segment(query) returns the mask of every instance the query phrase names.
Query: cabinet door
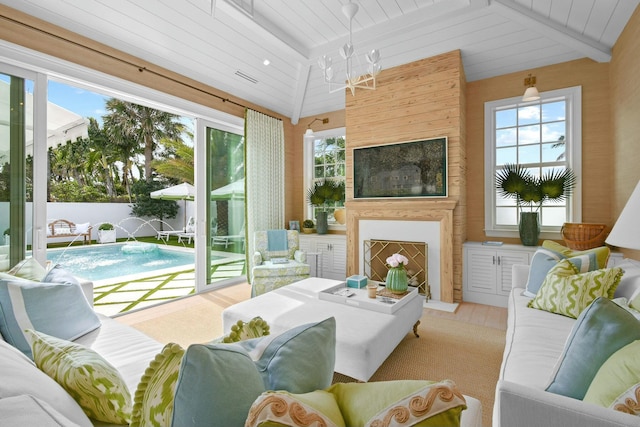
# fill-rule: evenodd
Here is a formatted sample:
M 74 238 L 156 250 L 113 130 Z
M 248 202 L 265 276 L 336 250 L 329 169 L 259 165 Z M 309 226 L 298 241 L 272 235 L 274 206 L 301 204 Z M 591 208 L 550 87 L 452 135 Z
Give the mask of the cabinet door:
M 346 276 L 346 242 L 341 239 L 332 239 L 329 243 L 330 250 L 326 257 L 330 259 L 330 266 L 323 267 L 323 277 L 338 280 L 345 280 Z
M 497 293 L 503 295 L 508 295 L 512 287 L 512 266 L 515 264 L 529 264 L 529 254 L 515 251 L 497 251 L 496 255 L 498 272 L 497 283 L 498 284 Z
M 470 291 L 496 294 L 497 262 L 497 256 L 495 251 L 490 251 L 482 249 L 475 250 L 473 249 L 467 249 L 467 258 L 465 267 L 467 270 L 467 286 Z

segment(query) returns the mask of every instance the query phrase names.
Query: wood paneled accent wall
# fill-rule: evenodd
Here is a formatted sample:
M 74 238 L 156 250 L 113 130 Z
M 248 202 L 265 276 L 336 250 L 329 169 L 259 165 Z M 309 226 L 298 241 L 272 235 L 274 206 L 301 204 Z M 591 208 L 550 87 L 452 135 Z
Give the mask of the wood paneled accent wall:
M 611 173 L 613 177 L 611 208 L 613 221 L 617 219 L 625 204 L 640 179 L 640 80 L 637 73 L 640 68 L 640 7 L 636 9 L 613 49 L 610 74 L 612 131 L 613 151 L 613 169 Z M 623 250 L 624 256 L 640 260 L 640 251 Z
M 447 239 L 451 254 L 445 257 L 441 252 L 441 301 L 452 302 L 462 301 L 462 244 L 466 238 L 465 170 L 466 166 L 465 137 L 465 78 L 459 50 L 385 70 L 380 73 L 375 91 L 358 90 L 354 96 L 346 92 L 347 168 L 346 200 L 347 214 L 347 275 L 356 274 L 361 250 L 358 246 L 357 218 L 373 216 L 378 219 L 405 220 L 442 220 L 442 216 L 449 217 L 450 226 L 442 227 L 441 232 L 446 234 L 441 239 Z M 448 139 L 448 198 L 379 199 L 353 200 L 353 148 L 431 138 L 445 135 Z M 447 215 L 443 210 L 448 210 L 451 215 Z
M 484 161 L 484 102 L 519 96 L 525 92 L 524 79 L 530 73 L 537 77 L 537 87 L 540 92 L 582 85 L 582 176 L 580 180 L 582 187 L 582 222 L 613 224 L 610 208 L 613 181 L 612 177 L 614 145 L 611 128 L 611 106 L 608 63 L 597 63 L 587 58 L 573 61 L 467 83 L 467 154 L 469 158 L 466 183 L 468 197 L 467 222 L 468 240 L 473 241 L 496 240 L 484 234 L 484 184 L 485 180 Z M 506 243 L 520 244 L 519 239 L 501 239 Z

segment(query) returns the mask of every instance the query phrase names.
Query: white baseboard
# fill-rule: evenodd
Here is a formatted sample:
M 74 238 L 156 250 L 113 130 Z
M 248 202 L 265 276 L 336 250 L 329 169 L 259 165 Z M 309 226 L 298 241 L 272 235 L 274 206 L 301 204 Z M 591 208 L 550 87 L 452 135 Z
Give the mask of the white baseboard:
M 430 300 L 423 303 L 423 307 L 425 308 L 443 311 L 454 313 L 457 310 L 459 303 L 450 303 L 442 302 L 438 300 Z

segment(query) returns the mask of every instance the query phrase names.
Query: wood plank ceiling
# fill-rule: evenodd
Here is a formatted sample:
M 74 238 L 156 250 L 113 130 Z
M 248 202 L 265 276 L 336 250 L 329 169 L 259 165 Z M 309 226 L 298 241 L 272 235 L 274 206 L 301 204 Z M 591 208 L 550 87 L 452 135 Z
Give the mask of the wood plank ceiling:
M 337 51 L 348 40 L 349 22 L 340 9 L 348 0 L 154 0 L 0 0 L 4 4 L 230 93 L 289 117 L 296 124 L 298 119 L 344 108 L 346 96 L 341 92 L 330 94 L 317 64 L 318 57 L 329 54 L 336 65 L 343 62 Z M 601 62 L 609 62 L 611 49 L 640 0 L 358 0 L 359 10 L 353 21 L 353 44 L 359 56 L 375 48 L 380 50 L 384 69 L 456 49 L 461 50 L 467 82 L 520 71 L 525 77 L 528 69 L 585 57 Z

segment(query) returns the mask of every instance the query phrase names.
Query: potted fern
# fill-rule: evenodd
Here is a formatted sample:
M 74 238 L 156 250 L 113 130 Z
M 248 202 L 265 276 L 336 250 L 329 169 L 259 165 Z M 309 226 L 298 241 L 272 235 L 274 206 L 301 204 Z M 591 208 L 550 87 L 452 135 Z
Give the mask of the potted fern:
M 529 170 L 518 164 L 507 164 L 496 173 L 496 186 L 500 195 L 511 198 L 515 198 L 517 207 L 520 213 L 519 223 L 518 223 L 520 238 L 524 246 L 536 246 L 539 240 L 540 226 L 538 215 L 539 210 L 545 202 L 560 202 L 569 198 L 576 183 L 576 176 L 570 168 L 562 169 L 553 169 L 546 172 L 540 177 L 534 176 Z

